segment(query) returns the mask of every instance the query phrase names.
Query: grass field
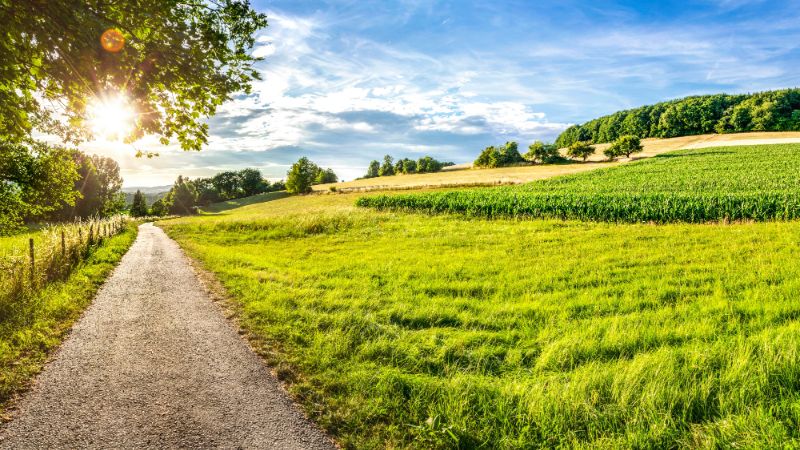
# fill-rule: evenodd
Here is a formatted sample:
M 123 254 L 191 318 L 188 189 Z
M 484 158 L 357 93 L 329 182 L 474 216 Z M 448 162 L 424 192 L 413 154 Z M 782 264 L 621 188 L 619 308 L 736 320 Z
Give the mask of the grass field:
M 599 144 L 595 155 L 591 156 L 588 163 L 579 163 L 560 165 L 544 165 L 486 169 L 471 169 L 471 164 L 462 164 L 440 173 L 405 175 L 356 180 L 334 184 L 314 185 L 314 191 L 327 192 L 333 185 L 340 191 L 364 192 L 391 189 L 413 189 L 437 187 L 525 183 L 555 176 L 577 173 L 627 162 L 626 158 L 614 163 L 605 162 L 605 157 L 602 153 L 610 144 Z M 791 143 L 800 143 L 800 132 L 754 132 L 750 133 L 698 135 L 666 139 L 643 139 L 644 152 L 634 155 L 634 159 L 647 158 L 675 150 L 703 148 L 722 146 Z M 479 154 L 479 149 L 475 149 L 475 157 Z M 526 151 L 521 145 L 521 152 Z
M 697 225 L 616 224 L 549 220 L 477 219 L 454 215 L 429 216 L 356 209 L 354 194 L 279 198 L 215 214 L 160 223 L 203 266 L 217 275 L 231 296 L 241 324 L 308 412 L 346 448 L 524 448 L 567 446 L 620 448 L 729 447 L 760 448 L 800 445 L 800 223 L 788 222 Z
M 800 218 L 800 144 L 784 144 L 702 149 L 677 151 L 607 169 L 537 181 L 527 185 L 387 196 L 369 196 L 358 200 L 360 206 L 442 213 L 459 213 L 475 216 L 543 217 L 605 221 L 644 222 L 698 222 L 732 220 L 784 220 Z
M 44 364 L 48 355 L 60 342 L 73 323 L 90 303 L 96 291 L 130 246 L 136 235 L 136 226 L 130 223 L 122 233 L 106 238 L 102 245 L 91 250 L 87 259 L 76 266 L 65 280 L 51 283 L 33 292 L 26 290 L 21 298 L 9 298 L 4 291 L 0 297 L 0 418 L 5 418 L 5 411 L 16 394 L 25 389 Z M 36 245 L 50 241 L 43 231 L 0 238 L 0 255 L 26 253 L 28 238 L 33 237 Z M 8 273 L 2 273 L 0 277 L 1 282 Z

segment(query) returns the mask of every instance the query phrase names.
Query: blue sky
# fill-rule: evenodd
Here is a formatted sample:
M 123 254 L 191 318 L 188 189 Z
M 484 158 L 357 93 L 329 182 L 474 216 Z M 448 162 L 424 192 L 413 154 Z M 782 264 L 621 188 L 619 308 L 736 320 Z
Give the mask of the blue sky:
M 162 156 L 152 160 L 132 159 L 130 149 L 115 152 L 128 186 L 169 184 L 179 174 L 195 177 L 243 167 L 257 167 L 272 180 L 284 177 L 289 165 L 303 155 L 349 179 L 362 175 L 369 161 L 388 153 L 400 158 L 427 155 L 459 163 L 469 161 L 485 146 L 517 139 L 524 148 L 534 139 L 552 140 L 568 125 L 623 109 L 688 95 L 723 92 L 734 93 L 800 86 L 800 1 L 716 0 L 676 1 L 436 1 L 432 0 L 360 1 L 255 0 L 254 7 L 268 14 L 270 26 L 259 34 L 254 54 L 266 58 L 257 65 L 264 79 L 255 84 L 253 94 L 228 103 L 209 122 L 212 136 L 208 148 L 198 153 L 160 147 L 150 139 L 137 144 L 139 148 L 160 152 Z

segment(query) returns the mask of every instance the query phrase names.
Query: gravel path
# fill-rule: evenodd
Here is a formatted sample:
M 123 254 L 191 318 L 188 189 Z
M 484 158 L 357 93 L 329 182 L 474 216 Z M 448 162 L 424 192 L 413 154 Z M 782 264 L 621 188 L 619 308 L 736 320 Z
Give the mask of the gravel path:
M 155 226 L 141 225 L 138 238 L 71 334 L 37 380 L 35 386 L 21 401 L 12 421 L 0 431 L 0 448 L 218 448 L 333 449 L 334 444 L 297 409 L 259 358 L 238 335 L 203 289 L 179 247 Z

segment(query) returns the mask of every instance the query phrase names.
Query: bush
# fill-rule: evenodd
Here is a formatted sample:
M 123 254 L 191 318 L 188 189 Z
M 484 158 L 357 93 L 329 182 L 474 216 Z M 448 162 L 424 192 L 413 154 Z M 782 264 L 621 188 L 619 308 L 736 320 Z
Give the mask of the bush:
M 595 153 L 595 148 L 590 142 L 584 141 L 580 141 L 574 143 L 570 145 L 567 151 L 568 156 L 575 159 L 580 158 L 584 161 L 591 155 Z

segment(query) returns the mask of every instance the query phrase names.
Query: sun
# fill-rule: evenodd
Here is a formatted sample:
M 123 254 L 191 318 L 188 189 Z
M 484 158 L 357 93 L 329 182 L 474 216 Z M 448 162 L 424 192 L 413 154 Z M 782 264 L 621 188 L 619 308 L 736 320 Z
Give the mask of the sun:
M 89 126 L 95 138 L 112 141 L 124 139 L 132 133 L 135 115 L 134 109 L 124 96 L 114 96 L 112 97 L 98 98 L 89 105 L 87 118 Z

